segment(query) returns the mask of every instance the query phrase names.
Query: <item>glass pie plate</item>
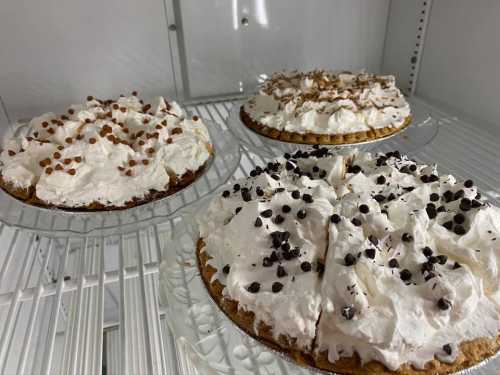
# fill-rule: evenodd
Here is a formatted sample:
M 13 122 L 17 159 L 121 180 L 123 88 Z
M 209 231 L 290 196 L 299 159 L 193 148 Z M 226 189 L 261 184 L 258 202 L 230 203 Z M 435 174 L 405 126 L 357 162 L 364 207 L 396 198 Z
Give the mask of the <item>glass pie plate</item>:
M 82 235 L 109 235 L 125 233 L 135 230 L 163 221 L 167 218 L 182 214 L 184 209 L 205 196 L 209 195 L 231 177 L 239 164 L 241 155 L 239 145 L 230 132 L 223 129 L 219 123 L 203 119 L 209 132 L 214 149 L 214 155 L 209 159 L 205 168 L 195 181 L 181 190 L 169 196 L 127 209 L 95 212 L 74 212 L 34 206 L 12 197 L 0 188 L 0 222 L 12 226 L 53 236 Z M 26 125 L 20 125 L 16 130 L 16 135 L 26 130 Z
M 268 375 L 291 375 L 336 374 L 297 364 L 283 354 L 254 339 L 244 332 L 234 323 L 219 308 L 207 291 L 199 273 L 195 251 L 199 233 L 194 217 L 205 211 L 208 204 L 208 198 L 198 204 L 193 205 L 177 223 L 169 234 L 168 248 L 163 250 L 163 261 L 160 267 L 160 304 L 165 313 L 165 318 L 179 346 L 183 348 L 201 374 Z M 452 375 L 497 375 L 500 367 L 500 356 L 498 355 L 471 368 L 458 372 Z
M 325 147 L 337 148 L 340 147 L 356 147 L 364 151 L 368 151 L 381 144 L 389 142 L 397 144 L 400 151 L 407 153 L 418 150 L 431 142 L 437 135 L 439 128 L 439 123 L 431 115 L 425 104 L 415 98 L 408 98 L 412 112 L 412 123 L 400 132 L 392 134 L 386 137 L 352 144 L 334 145 L 325 145 Z M 310 148 L 310 145 L 282 141 L 273 139 L 262 135 L 244 125 L 240 118 L 240 107 L 245 101 L 234 102 L 228 118 L 228 127 L 234 135 L 244 145 L 254 152 L 263 156 L 271 157 L 281 155 L 286 152 L 292 152 L 298 149 L 303 149 Z

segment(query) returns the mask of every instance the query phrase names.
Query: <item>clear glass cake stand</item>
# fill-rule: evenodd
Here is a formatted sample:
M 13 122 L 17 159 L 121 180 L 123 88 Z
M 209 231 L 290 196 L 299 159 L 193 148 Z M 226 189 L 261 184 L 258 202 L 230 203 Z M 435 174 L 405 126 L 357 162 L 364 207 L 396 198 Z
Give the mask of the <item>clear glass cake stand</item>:
M 310 375 L 321 373 L 334 375 L 335 373 L 300 366 L 287 357 L 252 338 L 241 330 L 220 310 L 207 291 L 199 273 L 195 254 L 196 242 L 199 238 L 197 226 L 194 219 L 195 215 L 202 215 L 207 206 L 207 200 L 191 207 L 173 229 L 169 246 L 163 250 L 163 261 L 160 267 L 160 305 L 165 310 L 167 324 L 176 338 L 178 344 L 184 348 L 201 374 L 269 375 L 273 374 Z M 500 366 L 500 359 L 498 355 L 494 358 L 483 362 L 472 368 L 453 374 L 454 375 L 497 375 L 497 370 Z
M 71 212 L 32 206 L 14 198 L 0 188 L 0 222 L 15 227 L 53 236 L 68 236 L 91 235 L 106 236 L 130 232 L 156 224 L 174 216 L 182 214 L 183 210 L 192 204 L 209 195 L 231 177 L 239 164 L 241 156 L 238 142 L 231 133 L 222 127 L 219 122 L 203 119 L 209 131 L 215 152 L 204 171 L 193 183 L 175 194 L 138 206 L 129 209 L 97 212 Z M 16 132 L 23 132 L 22 126 Z
M 409 153 L 419 149 L 430 143 L 437 135 L 439 128 L 439 124 L 431 115 L 419 102 L 409 99 L 410 105 L 412 109 L 412 123 L 402 131 L 384 138 L 352 144 L 333 146 L 326 146 L 331 148 L 346 147 L 355 147 L 367 151 L 379 146 L 382 143 L 393 143 L 398 145 L 398 149 L 402 152 Z M 276 140 L 261 135 L 244 125 L 239 116 L 240 107 L 246 101 L 240 101 L 235 103 L 231 109 L 228 120 L 228 128 L 240 142 L 254 152 L 262 156 L 270 157 L 300 149 L 311 147 L 307 145 Z

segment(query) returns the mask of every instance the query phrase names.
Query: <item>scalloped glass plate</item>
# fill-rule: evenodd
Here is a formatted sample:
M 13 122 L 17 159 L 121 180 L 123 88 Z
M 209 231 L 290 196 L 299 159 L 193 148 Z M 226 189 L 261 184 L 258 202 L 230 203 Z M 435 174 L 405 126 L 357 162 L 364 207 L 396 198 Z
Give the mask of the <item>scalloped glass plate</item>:
M 195 247 L 199 231 L 193 219 L 195 212 L 202 212 L 206 209 L 208 198 L 202 203 L 192 206 L 170 233 L 169 247 L 163 250 L 163 261 L 160 267 L 160 302 L 166 313 L 166 320 L 178 343 L 187 353 L 201 374 L 274 375 L 290 375 L 335 374 L 298 365 L 285 355 L 270 348 L 246 334 L 223 313 L 212 299 L 205 287 L 198 270 Z M 497 370 L 500 366 L 500 358 L 497 354 L 495 358 L 486 360 L 471 368 L 458 372 L 453 375 L 498 375 Z
M 387 136 L 388 137 L 353 144 L 337 145 L 325 145 L 324 147 L 338 148 L 339 147 L 356 147 L 365 151 L 368 151 L 389 141 L 394 144 L 393 148 L 407 153 L 418 150 L 432 141 L 438 133 L 439 125 L 437 121 L 432 117 L 426 107 L 420 101 L 410 98 L 409 101 L 412 111 L 413 120 L 409 126 L 400 132 Z M 263 136 L 244 125 L 239 116 L 240 107 L 245 101 L 234 102 L 228 118 L 228 126 L 235 137 L 239 139 L 241 143 L 260 155 L 271 157 L 281 155 L 286 152 L 292 152 L 298 149 L 304 149 L 312 147 L 308 145 L 282 141 Z
M 185 208 L 202 198 L 209 195 L 231 177 L 239 164 L 241 155 L 239 145 L 230 132 L 222 128 L 220 124 L 213 121 L 203 119 L 209 131 L 215 152 L 202 174 L 192 183 L 183 189 L 169 196 L 127 209 L 121 210 L 94 212 L 73 212 L 32 206 L 14 198 L 0 188 L 0 221 L 8 225 L 47 234 L 53 236 L 82 235 L 110 235 L 130 232 L 165 220 L 174 216 L 181 215 Z

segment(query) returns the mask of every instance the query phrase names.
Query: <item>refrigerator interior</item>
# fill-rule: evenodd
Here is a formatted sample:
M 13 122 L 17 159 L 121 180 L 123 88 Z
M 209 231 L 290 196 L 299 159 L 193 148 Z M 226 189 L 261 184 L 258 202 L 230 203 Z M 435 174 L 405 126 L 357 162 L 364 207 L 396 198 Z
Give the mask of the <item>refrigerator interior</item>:
M 500 128 L 497 120 L 500 116 L 496 93 L 500 90 L 500 77 L 493 66 L 500 57 L 500 26 L 494 17 L 500 13 L 500 3 L 484 0 L 477 1 L 323 0 L 304 5 L 301 1 L 221 0 L 210 2 L 166 0 L 61 2 L 50 0 L 40 3 L 21 1 L 0 3 L 0 134 L 9 134 L 14 123 L 48 111 L 60 111 L 70 104 L 80 102 L 88 95 L 111 97 L 137 90 L 146 98 L 161 94 L 179 100 L 193 113 L 212 121 L 227 132 L 226 118 L 236 100 L 252 93 L 263 79 L 275 70 L 324 68 L 371 71 L 395 74 L 400 88 L 408 95 L 416 117 L 429 118 L 437 133 L 414 149 L 400 138 L 371 144 L 365 148 L 376 151 L 403 150 L 422 163 L 438 163 L 440 173 L 451 173 L 460 178 L 471 177 L 490 202 L 500 204 Z M 171 231 L 177 220 L 174 216 L 165 222 L 124 232 L 88 235 L 39 233 L 11 225 L 0 224 L 0 374 L 195 374 L 196 358 L 182 341 L 176 341 L 170 332 L 159 302 L 158 270 L 162 252 L 170 246 Z M 245 176 L 256 166 L 267 162 L 268 156 L 254 150 L 251 139 L 239 148 L 243 158 L 231 180 Z

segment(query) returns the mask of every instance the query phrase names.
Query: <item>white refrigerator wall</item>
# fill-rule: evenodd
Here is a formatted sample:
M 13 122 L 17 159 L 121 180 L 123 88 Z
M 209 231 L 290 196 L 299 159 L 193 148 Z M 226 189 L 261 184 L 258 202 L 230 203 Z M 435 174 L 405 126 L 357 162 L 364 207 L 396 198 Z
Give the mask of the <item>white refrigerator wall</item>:
M 500 123 L 500 107 L 499 103 L 500 81 L 499 67 L 500 57 L 500 2 L 495 0 L 437 0 L 433 1 L 427 30 L 416 93 L 424 98 L 437 102 L 442 102 L 455 109 L 479 120 L 496 125 Z

